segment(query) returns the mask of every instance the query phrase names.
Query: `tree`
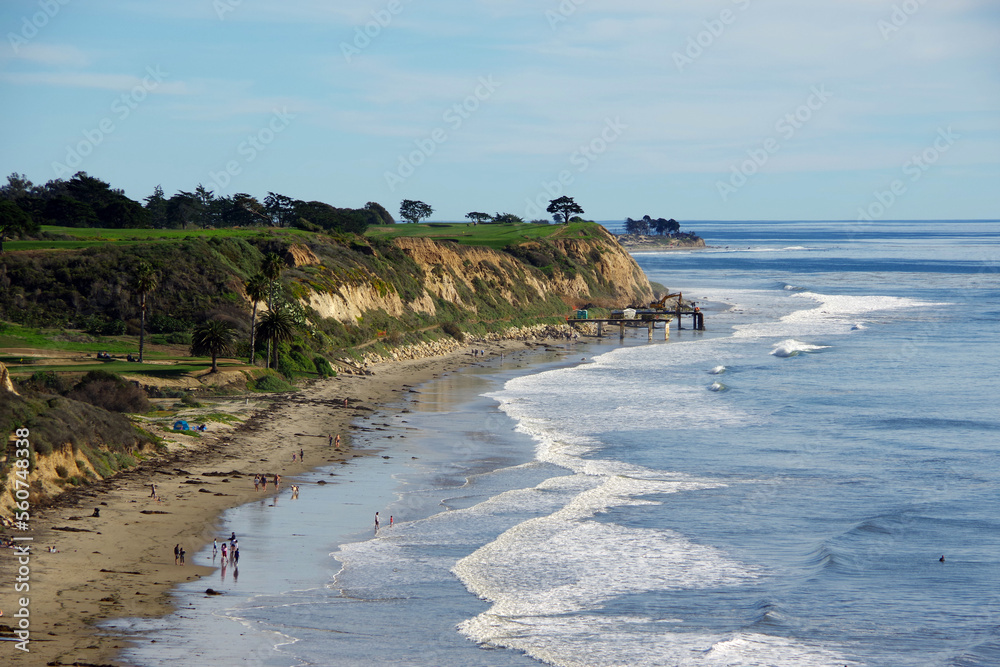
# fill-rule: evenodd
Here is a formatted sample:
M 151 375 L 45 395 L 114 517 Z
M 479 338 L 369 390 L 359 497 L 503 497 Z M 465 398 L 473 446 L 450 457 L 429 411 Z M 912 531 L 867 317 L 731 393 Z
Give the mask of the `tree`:
M 213 203 L 213 208 L 218 209 L 219 220 L 225 227 L 244 226 L 253 226 L 263 224 L 271 224 L 272 220 L 265 212 L 264 206 L 252 196 L 246 193 L 237 193 L 229 197 L 216 198 Z
M 386 225 L 395 224 L 395 220 L 391 214 L 380 204 L 376 202 L 367 202 L 364 209 L 373 212 L 377 217 L 379 221 L 378 224 Z
M 569 223 L 572 214 L 584 214 L 584 209 L 571 198 L 573 197 L 563 196 L 550 201 L 546 211 L 552 214 L 557 220 L 561 216 L 565 224 Z
M 270 368 L 271 357 L 270 350 L 273 346 L 275 361 L 277 367 L 278 345 L 282 342 L 290 341 L 294 336 L 295 330 L 295 317 L 287 307 L 282 306 L 268 311 L 262 318 L 258 328 L 257 335 L 268 342 L 269 351 L 267 363 L 267 367 Z
M 296 200 L 289 197 L 269 191 L 263 202 L 266 211 L 271 220 L 272 224 L 281 227 L 287 227 L 295 220 L 294 211 Z
M 500 224 L 520 224 L 524 222 L 524 220 L 515 214 L 509 213 L 497 213 L 492 218 L 493 223 Z
M 14 172 L 7 177 L 8 181 L 6 185 L 0 186 L 0 199 L 4 199 L 17 200 L 29 197 L 32 193 L 34 186 L 30 180 L 25 175 Z
M 140 329 L 139 352 L 139 363 L 143 363 L 144 347 L 144 338 L 146 315 L 146 295 L 157 287 L 157 278 L 150 264 L 144 260 L 140 260 L 137 272 L 135 278 L 135 289 L 140 298 Z
M 469 219 L 475 224 L 482 224 L 490 221 L 493 218 L 489 214 L 481 212 L 469 212 L 464 216 Z
M 209 355 L 212 359 L 211 373 L 218 372 L 217 360 L 219 356 L 233 354 L 235 343 L 235 329 L 232 323 L 220 320 L 208 320 L 195 327 L 192 337 L 192 343 L 190 352 L 192 356 L 202 356 Z
M 9 199 L 0 200 L 0 253 L 3 253 L 3 241 L 38 231 L 38 224 L 16 204 Z
M 400 217 L 412 223 L 418 223 L 421 219 L 429 217 L 434 212 L 431 206 L 421 201 L 411 200 L 402 200 L 400 210 Z
M 174 195 L 168 200 L 166 212 L 168 225 L 171 227 L 179 226 L 186 230 L 189 223 L 193 222 L 200 214 L 200 202 L 193 193 L 181 191 Z
M 273 304 L 273 298 L 275 290 L 275 284 L 280 277 L 281 273 L 285 267 L 285 262 L 283 258 L 275 252 L 269 252 L 264 258 L 261 270 L 262 274 L 269 283 L 268 296 L 268 308 L 272 310 Z
M 267 299 L 269 313 L 274 311 L 274 297 L 276 290 L 276 285 L 282 271 L 285 267 L 284 260 L 276 253 L 272 252 L 265 255 L 261 271 L 263 275 L 268 282 Z M 272 340 L 265 337 L 268 343 L 268 363 L 270 358 L 272 346 Z
M 323 202 L 316 201 L 306 202 L 299 201 L 295 203 L 294 214 L 296 220 L 305 220 L 308 224 L 304 225 L 299 223 L 295 225 L 307 229 L 313 229 L 308 225 L 313 225 L 320 229 L 329 230 L 334 230 L 359 234 L 363 234 L 370 224 L 382 224 L 380 217 L 376 211 L 368 208 L 360 209 L 337 208 Z
M 252 314 L 250 334 L 250 358 L 249 363 L 253 366 L 255 359 L 255 342 L 256 320 L 257 310 L 259 302 L 265 299 L 269 291 L 269 281 L 261 272 L 253 276 L 245 283 L 245 287 L 248 298 L 252 301 Z
M 167 216 L 168 203 L 161 185 L 156 185 L 153 193 L 144 199 L 148 219 L 152 227 L 158 229 L 162 229 L 167 228 L 168 224 L 168 214 Z
M 221 213 L 221 202 L 215 198 L 213 191 L 206 188 L 203 184 L 199 183 L 195 189 L 194 196 L 199 203 L 197 223 L 203 228 L 216 227 Z

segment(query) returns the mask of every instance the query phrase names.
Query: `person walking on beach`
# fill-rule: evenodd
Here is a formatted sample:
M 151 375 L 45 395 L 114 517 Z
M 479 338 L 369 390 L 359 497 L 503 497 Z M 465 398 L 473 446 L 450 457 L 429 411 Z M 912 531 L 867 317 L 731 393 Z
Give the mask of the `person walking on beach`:
M 150 483 L 151 489 L 151 493 L 149 497 L 151 498 L 155 498 L 156 496 L 156 489 L 155 484 Z
M 262 485 L 262 489 L 265 493 L 266 492 L 267 486 L 267 479 L 266 475 L 261 475 L 260 480 Z
M 174 561 L 175 565 L 177 565 L 179 560 L 180 554 L 180 548 L 179 544 L 176 544 L 174 548 Z
M 274 485 L 276 490 L 279 490 L 280 484 L 280 474 L 279 476 L 276 472 L 274 475 Z
M 260 482 L 260 478 L 259 474 L 254 476 L 254 482 L 255 492 L 259 491 Z
M 394 520 L 392 515 L 390 515 L 390 524 L 389 522 L 390 529 L 393 525 Z
M 238 567 L 239 555 L 239 550 L 238 548 L 234 551 L 233 558 L 234 565 Z
M 185 557 L 186 551 L 182 548 L 181 548 L 179 553 L 179 557 L 180 565 L 185 565 Z
M 304 462 L 304 452 L 302 448 L 300 448 L 299 452 L 299 456 L 300 462 Z
M 218 547 L 217 540 L 213 538 L 213 553 L 212 551 L 213 561 L 214 561 L 218 551 Z
M 224 568 L 227 562 L 227 545 L 224 541 L 221 548 L 221 561 Z
M 341 440 L 340 434 L 336 434 L 335 445 L 335 449 L 339 449 Z
M 376 512 L 375 515 L 374 522 L 375 532 L 377 533 L 379 529 L 379 512 Z

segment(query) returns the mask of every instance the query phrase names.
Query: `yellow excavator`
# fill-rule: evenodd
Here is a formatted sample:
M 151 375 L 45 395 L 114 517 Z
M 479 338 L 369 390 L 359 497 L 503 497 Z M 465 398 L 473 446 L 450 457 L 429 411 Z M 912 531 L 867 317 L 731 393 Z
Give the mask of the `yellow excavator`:
M 666 302 L 670 299 L 677 297 L 678 299 L 678 303 L 680 303 L 682 296 L 681 292 L 669 294 L 667 294 L 657 301 L 654 301 L 649 304 L 649 308 L 657 310 L 664 310 Z

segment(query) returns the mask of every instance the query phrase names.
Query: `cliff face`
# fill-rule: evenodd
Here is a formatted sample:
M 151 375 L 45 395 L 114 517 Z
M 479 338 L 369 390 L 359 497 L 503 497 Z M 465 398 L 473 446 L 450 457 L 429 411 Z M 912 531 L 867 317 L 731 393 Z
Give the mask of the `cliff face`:
M 486 318 L 496 313 L 487 312 L 503 305 L 539 314 L 542 303 L 550 316 L 589 303 L 610 307 L 652 299 L 653 293 L 646 277 L 634 260 L 609 233 L 602 231 L 588 238 L 557 238 L 518 244 L 513 253 L 421 237 L 401 237 L 390 242 L 414 263 L 418 287 L 407 294 L 373 270 L 353 274 L 350 280 L 338 280 L 325 289 L 311 288 L 299 296 L 302 303 L 314 309 L 321 316 L 349 323 L 364 317 L 367 312 L 380 310 L 393 317 L 400 317 L 409 312 L 435 317 L 444 303 Z

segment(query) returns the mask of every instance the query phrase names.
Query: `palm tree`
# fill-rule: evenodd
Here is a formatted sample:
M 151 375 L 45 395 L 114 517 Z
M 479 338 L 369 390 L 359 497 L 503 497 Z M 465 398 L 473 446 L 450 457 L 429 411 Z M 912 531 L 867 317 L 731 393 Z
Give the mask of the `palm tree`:
M 282 257 L 273 251 L 264 256 L 261 272 L 269 282 L 267 298 L 269 311 L 274 310 L 274 297 L 276 290 L 276 282 L 280 277 L 281 272 L 285 265 Z M 272 347 L 272 341 L 268 338 L 268 351 L 267 349 L 268 360 L 270 360 Z
M 256 316 L 258 303 L 264 299 L 269 292 L 269 284 L 268 280 L 264 275 L 259 273 L 251 277 L 245 284 L 246 293 L 252 302 L 253 306 L 250 335 L 250 358 L 249 363 L 253 366 L 255 359 L 255 346 Z
M 150 264 L 144 260 L 140 260 L 135 279 L 135 289 L 140 298 L 140 330 L 139 353 L 139 363 L 143 363 L 144 345 L 144 337 L 146 314 L 146 295 L 157 287 L 157 278 Z
M 279 279 L 282 271 L 285 267 L 285 263 L 282 257 L 276 253 L 272 252 L 264 256 L 261 272 L 266 279 L 273 285 L 268 295 L 268 308 L 272 310 L 273 304 L 273 293 L 274 295 L 273 283 Z
M 200 324 L 195 328 L 192 336 L 191 355 L 196 356 L 210 355 L 212 359 L 212 373 L 218 372 L 217 360 L 220 355 L 233 354 L 235 343 L 235 330 L 233 325 L 229 322 L 218 320 L 209 320 Z
M 291 340 L 294 336 L 295 330 L 295 320 L 288 308 L 280 307 L 269 311 L 262 317 L 258 328 L 257 335 L 268 341 L 269 351 L 273 344 L 275 367 L 277 366 L 277 347 L 279 343 Z M 270 350 L 267 362 L 270 369 Z

